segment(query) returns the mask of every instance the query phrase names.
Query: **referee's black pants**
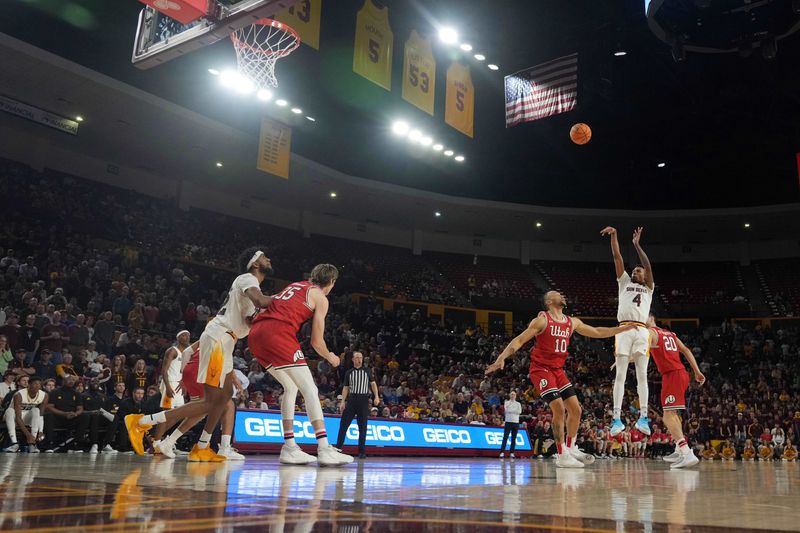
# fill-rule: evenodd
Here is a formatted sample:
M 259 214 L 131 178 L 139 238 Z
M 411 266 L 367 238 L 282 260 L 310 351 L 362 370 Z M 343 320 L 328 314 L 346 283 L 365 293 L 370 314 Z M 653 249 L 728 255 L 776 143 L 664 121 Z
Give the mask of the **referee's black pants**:
M 359 431 L 358 446 L 359 454 L 363 454 L 365 449 L 368 417 L 370 412 L 369 395 L 349 395 L 341 418 L 336 447 L 341 449 L 344 443 L 347 430 L 354 418 L 356 417 Z
M 501 453 L 505 451 L 506 441 L 511 432 L 510 453 L 514 453 L 516 444 L 516 439 L 518 432 L 519 427 L 519 423 L 505 422 L 503 440 L 502 439 Z

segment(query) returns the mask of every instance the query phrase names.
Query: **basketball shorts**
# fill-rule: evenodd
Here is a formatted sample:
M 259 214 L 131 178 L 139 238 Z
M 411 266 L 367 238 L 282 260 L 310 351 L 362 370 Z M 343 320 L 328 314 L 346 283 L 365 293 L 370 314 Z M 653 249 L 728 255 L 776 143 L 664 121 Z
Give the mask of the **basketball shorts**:
M 183 390 L 177 391 L 179 383 L 172 383 L 171 387 L 175 394 L 172 398 L 168 397 L 166 393 L 166 388 L 163 382 L 162 382 L 159 388 L 161 393 L 161 397 L 160 408 L 165 409 L 171 409 L 179 407 L 185 403 Z
M 248 347 L 256 359 L 265 369 L 278 368 L 289 368 L 299 366 L 307 366 L 307 362 L 296 338 L 296 333 L 293 329 L 275 321 L 261 321 L 253 325 L 248 337 Z
M 226 376 L 233 371 L 233 351 L 237 340 L 232 334 L 224 333 L 218 340 L 205 332 L 201 336 L 199 342 L 199 361 L 197 382 L 203 384 L 219 388 L 223 387 Z
M 664 411 L 669 410 L 677 410 L 686 409 L 685 400 L 685 394 L 690 382 L 690 378 L 688 372 L 682 368 L 677 370 L 669 371 L 662 375 L 661 403 Z
M 647 328 L 643 327 L 637 327 L 637 328 L 620 333 L 615 336 L 615 355 L 622 356 L 626 356 L 649 355 L 649 332 Z
M 542 367 L 531 367 L 529 377 L 542 398 L 548 403 L 558 398 L 566 399 L 576 394 L 570 381 L 567 377 L 563 369 L 558 369 Z

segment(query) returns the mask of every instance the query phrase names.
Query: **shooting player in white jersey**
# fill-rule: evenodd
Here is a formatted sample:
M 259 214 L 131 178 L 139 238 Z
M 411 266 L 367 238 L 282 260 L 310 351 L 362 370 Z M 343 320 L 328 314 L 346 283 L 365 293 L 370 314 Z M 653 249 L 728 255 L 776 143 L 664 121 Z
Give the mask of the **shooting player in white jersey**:
M 610 226 L 601 230 L 601 235 L 610 235 L 611 245 L 619 291 L 618 313 L 617 317 L 620 324 L 637 324 L 637 328 L 615 335 L 616 376 L 613 387 L 613 422 L 609 432 L 614 437 L 624 430 L 625 426 L 621 419 L 621 412 L 629 363 L 632 359 L 635 366 L 640 409 L 640 415 L 635 427 L 646 435 L 650 435 L 648 412 L 648 401 L 649 389 L 647 381 L 647 370 L 649 351 L 649 333 L 646 325 L 650 311 L 654 287 L 654 279 L 649 259 L 639 244 L 643 228 L 639 227 L 634 231 L 632 242 L 637 253 L 641 264 L 636 266 L 629 276 L 625 269 L 618 242 L 616 229 Z

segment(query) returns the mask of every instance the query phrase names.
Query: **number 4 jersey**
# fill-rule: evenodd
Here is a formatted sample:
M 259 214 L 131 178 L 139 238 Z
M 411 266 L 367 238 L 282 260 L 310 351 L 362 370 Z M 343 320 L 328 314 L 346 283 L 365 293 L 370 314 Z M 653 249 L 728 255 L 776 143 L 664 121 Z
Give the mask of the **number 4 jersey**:
M 274 367 L 278 368 L 307 364 L 297 339 L 297 334 L 304 323 L 313 317 L 314 312 L 310 306 L 309 291 L 317 286 L 307 281 L 300 281 L 289 285 L 281 292 L 275 296 L 270 306 L 258 314 L 253 321 L 248 343 L 251 352 L 262 365 L 267 368 Z
M 571 336 L 573 332 L 573 324 L 570 316 L 564 315 L 565 321 L 561 322 L 556 321 L 548 311 L 545 315 L 547 320 L 547 324 L 545 329 L 541 334 L 537 336 L 534 348 L 531 351 L 531 369 L 539 367 L 554 369 L 560 369 L 564 366 L 568 353 L 568 349 Z
M 642 325 L 646 324 L 650 310 L 652 300 L 653 290 L 645 285 L 633 282 L 627 272 L 625 272 L 617 279 L 619 288 L 618 319 L 619 322 L 636 322 Z

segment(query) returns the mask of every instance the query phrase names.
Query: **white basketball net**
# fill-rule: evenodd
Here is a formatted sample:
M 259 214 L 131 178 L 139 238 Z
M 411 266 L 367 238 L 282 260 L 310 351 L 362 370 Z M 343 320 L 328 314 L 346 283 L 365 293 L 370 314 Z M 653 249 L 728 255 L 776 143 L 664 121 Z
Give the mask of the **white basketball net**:
M 238 69 L 240 74 L 253 82 L 256 88 L 277 87 L 278 83 L 275 74 L 275 65 L 278 59 L 288 56 L 300 45 L 300 37 L 292 28 L 280 22 L 269 19 L 261 19 L 255 23 L 233 32 L 231 38 L 237 55 Z

